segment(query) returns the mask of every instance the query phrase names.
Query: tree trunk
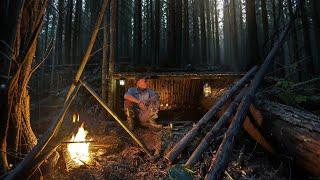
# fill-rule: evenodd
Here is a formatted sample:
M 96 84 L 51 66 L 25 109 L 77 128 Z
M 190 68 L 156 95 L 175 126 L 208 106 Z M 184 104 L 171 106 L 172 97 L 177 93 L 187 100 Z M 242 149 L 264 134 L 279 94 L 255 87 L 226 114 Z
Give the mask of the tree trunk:
M 4 67 L 10 77 L 4 81 L 1 76 L 1 84 L 5 86 L 1 90 L 2 99 L 5 101 L 1 103 L 1 115 L 4 119 L 1 123 L 2 132 L 0 137 L 1 147 L 1 163 L 3 163 L 4 169 L 8 171 L 8 160 L 12 163 L 17 163 L 20 159 L 13 158 L 7 159 L 7 148 L 18 154 L 22 153 L 26 153 L 37 143 L 37 139 L 31 128 L 30 117 L 30 98 L 27 87 L 31 76 L 31 66 L 36 50 L 38 37 L 42 28 L 44 14 L 47 2 L 32 1 L 28 2 L 28 6 L 24 1 L 7 1 L 0 3 L 0 9 L 5 10 L 1 16 L 1 22 L 6 22 L 7 24 L 2 27 L 2 31 L 0 38 L 11 49 L 6 52 L 7 48 L 2 48 L 6 56 L 19 63 L 19 67 L 13 64 L 8 66 L 5 65 Z
M 206 44 L 207 36 L 206 32 L 205 13 L 205 0 L 200 0 L 200 24 L 201 40 L 201 55 L 202 63 L 203 65 L 207 65 L 207 42 Z
M 269 39 L 269 31 L 268 14 L 266 5 L 266 1 L 268 0 L 261 0 L 261 8 L 262 18 L 262 22 L 264 37 L 264 43 L 262 43 L 266 46 L 263 47 L 264 51 L 264 56 L 268 54 L 267 53 L 269 50 L 270 49 L 268 45 L 267 44 L 269 43 L 267 43 Z
M 154 34 L 155 32 L 154 45 L 155 43 L 154 48 L 155 64 L 158 65 L 159 65 L 160 48 L 160 33 L 161 23 L 160 8 L 160 0 L 155 0 L 155 17 Z
M 219 13 L 217 7 L 218 7 L 217 2 L 217 0 L 214 0 L 215 18 L 215 28 L 216 26 L 215 31 L 215 50 L 216 54 L 215 63 L 217 66 L 220 65 L 220 45 L 219 28 L 219 24 L 218 19 Z
M 114 101 L 115 103 L 114 97 L 116 85 L 116 82 L 114 78 L 113 77 L 114 70 L 115 68 L 115 64 L 117 52 L 117 47 L 118 41 L 117 43 L 118 25 L 118 0 L 113 0 L 111 1 L 110 20 L 111 26 L 110 31 L 111 29 L 110 35 L 111 39 L 110 40 L 110 56 L 109 61 L 108 80 L 108 87 L 109 85 L 108 92 L 108 104 L 110 108 L 114 108 Z
M 238 28 L 236 18 L 236 11 L 235 0 L 231 1 L 230 2 L 230 20 L 231 28 L 230 26 L 231 31 L 231 35 L 232 53 L 232 59 L 233 69 L 237 71 L 241 70 L 239 68 L 240 59 L 239 61 L 238 43 L 238 37 L 237 30 Z
M 266 100 L 260 100 L 255 101 L 258 107 L 261 111 L 263 115 L 263 119 L 256 119 L 258 122 L 259 128 L 262 129 L 267 136 L 273 143 L 278 151 L 292 157 L 295 162 L 301 167 L 316 176 L 320 176 L 320 157 L 320 117 L 306 111 Z
M 300 80 L 301 78 L 301 72 L 302 66 L 299 60 L 300 55 L 299 54 L 298 40 L 296 24 L 294 21 L 292 32 L 292 40 L 293 52 L 292 54 L 293 58 L 293 62 L 297 64 L 297 80 Z M 293 18 L 294 14 L 293 13 L 293 9 L 292 0 L 288 0 L 288 7 L 290 18 Z
M 109 57 L 109 47 L 110 49 L 109 42 L 109 37 L 110 29 L 108 25 L 107 17 L 105 17 L 103 33 L 104 33 L 103 46 L 103 51 L 102 68 L 102 84 L 101 88 L 102 99 L 105 101 L 107 101 L 108 81 L 107 81 Z
M 261 62 L 261 60 L 259 52 L 260 52 L 259 47 L 258 39 L 257 35 L 257 28 L 256 15 L 256 11 L 255 0 L 246 0 L 246 12 L 247 32 L 247 36 L 251 38 L 248 38 L 248 53 L 249 67 L 258 63 L 259 65 Z
M 64 63 L 63 58 L 63 33 L 64 19 L 65 13 L 64 0 L 59 0 L 58 3 L 58 12 L 59 10 L 58 17 L 58 23 L 57 27 L 56 32 L 55 56 L 55 62 L 58 64 L 62 64 Z
M 168 52 L 168 60 L 167 65 L 174 67 L 178 64 L 175 63 L 177 62 L 176 49 L 177 34 L 176 33 L 176 11 L 175 13 L 176 7 L 176 1 L 174 0 L 169 0 L 168 3 L 169 12 L 168 19 L 168 46 L 167 44 Z
M 134 58 L 136 63 L 141 63 L 141 58 L 142 40 L 142 13 L 141 9 L 142 7 L 141 0 L 135 0 L 135 6 L 134 4 L 135 9 L 134 18 L 134 45 L 135 53 Z
M 313 75 L 315 71 L 314 70 L 313 56 L 312 55 L 311 48 L 310 35 L 309 20 L 307 14 L 307 9 L 306 7 L 307 1 L 303 0 L 301 0 L 302 2 L 302 11 L 303 11 L 301 19 L 302 23 L 303 31 L 303 40 L 305 55 L 307 60 L 305 62 L 305 68 L 307 72 L 304 72 L 304 79 L 308 79 L 310 78 L 306 75 L 309 74 Z
M 188 0 L 183 0 L 183 35 L 184 39 L 183 40 L 183 54 L 182 58 L 184 61 L 184 63 L 185 65 L 190 63 L 189 42 L 189 15 Z

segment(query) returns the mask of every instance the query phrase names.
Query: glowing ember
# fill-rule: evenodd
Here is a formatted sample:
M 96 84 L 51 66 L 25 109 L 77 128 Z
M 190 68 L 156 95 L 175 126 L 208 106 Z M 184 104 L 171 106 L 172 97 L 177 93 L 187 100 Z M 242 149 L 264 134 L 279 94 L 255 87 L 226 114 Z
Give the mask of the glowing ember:
M 82 165 L 90 162 L 90 160 L 89 147 L 90 143 L 85 143 L 85 141 L 89 141 L 86 138 L 88 131 L 85 130 L 82 124 L 78 131 L 76 135 L 72 137 L 70 141 L 75 143 L 69 143 L 68 146 L 68 151 L 72 160 L 78 165 Z M 77 143 L 78 142 L 80 143 Z

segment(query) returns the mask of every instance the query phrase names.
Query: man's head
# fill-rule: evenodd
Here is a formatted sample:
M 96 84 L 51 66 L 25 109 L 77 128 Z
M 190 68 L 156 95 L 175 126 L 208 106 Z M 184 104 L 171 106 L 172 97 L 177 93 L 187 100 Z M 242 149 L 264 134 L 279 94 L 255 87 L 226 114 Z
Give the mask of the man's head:
M 145 76 L 139 76 L 141 77 L 137 77 L 136 82 L 136 86 L 139 88 L 143 90 L 147 88 L 148 88 L 148 81 L 149 77 Z

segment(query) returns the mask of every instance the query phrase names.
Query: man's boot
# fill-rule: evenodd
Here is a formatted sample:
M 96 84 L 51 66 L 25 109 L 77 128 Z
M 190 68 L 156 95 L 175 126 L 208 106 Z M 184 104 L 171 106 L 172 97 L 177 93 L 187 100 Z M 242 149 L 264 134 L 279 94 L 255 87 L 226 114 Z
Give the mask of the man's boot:
M 131 131 L 134 130 L 135 126 L 134 118 L 135 116 L 133 115 L 135 115 L 132 109 L 126 108 L 125 112 L 126 112 L 127 119 L 127 123 L 128 127 Z

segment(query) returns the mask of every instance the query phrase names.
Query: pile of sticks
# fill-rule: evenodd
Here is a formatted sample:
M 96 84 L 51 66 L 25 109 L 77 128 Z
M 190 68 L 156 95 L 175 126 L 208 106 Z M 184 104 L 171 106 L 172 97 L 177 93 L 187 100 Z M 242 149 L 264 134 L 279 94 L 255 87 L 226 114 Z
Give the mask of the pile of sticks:
M 190 131 L 167 153 L 165 157 L 169 162 L 171 164 L 181 153 L 196 136 L 201 128 L 205 125 L 207 125 L 209 120 L 213 118 L 226 102 L 232 98 L 237 92 L 238 94 L 228 108 L 217 122 L 207 134 L 185 164 L 185 166 L 190 166 L 197 162 L 201 156 L 201 155 L 207 148 L 217 133 L 227 122 L 231 118 L 237 109 L 237 111 L 233 120 L 225 134 L 222 142 L 218 149 L 217 154 L 212 159 L 210 167 L 205 178 L 206 179 L 220 179 L 229 162 L 236 137 L 247 115 L 247 113 L 256 93 L 258 88 L 267 72 L 268 68 L 273 62 L 278 51 L 283 44 L 284 40 L 293 24 L 295 18 L 292 18 L 281 33 L 279 37 L 260 68 L 254 67 L 245 74 L 245 76 L 238 81 L 228 90 L 221 97 L 201 119 L 198 123 L 194 125 Z M 248 88 L 240 89 L 248 83 Z M 298 4 L 296 13 L 300 6 Z M 251 77 L 254 77 L 252 81 L 250 83 Z

